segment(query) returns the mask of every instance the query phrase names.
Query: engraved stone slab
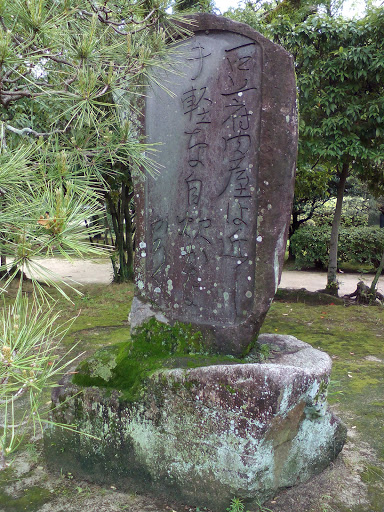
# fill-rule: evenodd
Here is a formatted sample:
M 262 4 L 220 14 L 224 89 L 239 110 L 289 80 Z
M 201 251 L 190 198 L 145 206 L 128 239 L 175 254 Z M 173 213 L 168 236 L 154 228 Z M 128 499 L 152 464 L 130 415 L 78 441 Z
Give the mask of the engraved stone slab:
M 135 189 L 137 221 L 136 279 L 138 301 L 151 302 L 171 321 L 190 322 L 205 333 L 208 347 L 220 352 L 240 354 L 254 341 L 279 282 L 292 200 L 297 138 L 296 93 L 292 59 L 285 51 L 245 25 L 212 15 L 194 15 L 194 37 L 178 45 L 179 57 L 174 66 L 176 73 L 158 72 L 147 93 L 145 112 L 145 132 L 149 143 L 161 143 L 156 159 L 161 166 L 160 176 L 141 182 L 137 180 Z M 172 94 L 164 90 L 158 83 L 170 90 Z

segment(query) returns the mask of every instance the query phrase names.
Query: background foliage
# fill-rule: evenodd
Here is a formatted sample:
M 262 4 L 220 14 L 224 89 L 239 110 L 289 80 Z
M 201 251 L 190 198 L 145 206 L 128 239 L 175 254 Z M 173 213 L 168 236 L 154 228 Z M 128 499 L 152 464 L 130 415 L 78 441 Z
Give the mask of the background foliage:
M 346 263 L 352 263 L 358 265 L 368 265 L 377 269 L 384 249 L 384 230 L 377 227 L 365 227 L 341 228 L 339 235 L 339 264 Z M 312 267 L 327 268 L 329 253 L 330 227 L 326 226 L 306 226 L 301 228 L 292 236 L 290 241 L 295 259 L 295 265 L 299 268 L 308 268 Z
M 306 203 L 310 204 L 309 212 L 311 217 L 315 206 L 331 195 L 331 183 L 337 184 L 337 201 L 332 223 L 328 267 L 328 286 L 337 293 L 336 271 L 337 267 L 338 235 L 345 186 L 348 175 L 353 174 L 366 183 L 374 195 L 382 195 L 384 181 L 384 8 L 370 9 L 363 19 L 346 20 L 335 14 L 339 6 L 328 2 L 311 5 L 307 2 L 286 1 L 275 4 L 257 4 L 247 3 L 245 9 L 238 9 L 227 14 L 249 24 L 286 48 L 295 57 L 300 111 L 300 130 L 297 178 L 291 235 L 298 229 Z

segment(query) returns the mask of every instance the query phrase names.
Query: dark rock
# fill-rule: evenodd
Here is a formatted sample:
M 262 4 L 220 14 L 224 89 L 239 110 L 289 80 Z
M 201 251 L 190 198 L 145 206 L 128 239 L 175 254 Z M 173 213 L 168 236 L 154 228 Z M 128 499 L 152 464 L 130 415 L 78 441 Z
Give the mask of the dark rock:
M 136 177 L 135 192 L 137 223 L 136 280 L 137 290 L 136 307 L 149 302 L 172 322 L 176 320 L 192 324 L 204 333 L 207 347 L 213 351 L 238 355 L 247 351 L 254 341 L 278 286 L 284 255 L 292 202 L 297 142 L 296 90 L 292 57 L 282 48 L 263 37 L 246 25 L 209 14 L 193 16 L 195 37 L 177 47 L 174 67 L 181 75 L 158 71 L 155 78 L 174 94 L 169 94 L 152 82 L 146 98 L 145 132 L 149 143 L 162 143 L 155 158 L 161 166 L 159 176 L 141 181 Z
M 276 293 L 274 297 L 274 301 L 291 302 L 299 302 L 311 305 L 327 305 L 331 304 L 340 305 L 344 305 L 345 301 L 341 298 L 332 296 L 328 294 L 321 291 L 314 291 L 316 292 L 309 291 L 304 288 L 299 289 L 283 288 L 279 288 Z

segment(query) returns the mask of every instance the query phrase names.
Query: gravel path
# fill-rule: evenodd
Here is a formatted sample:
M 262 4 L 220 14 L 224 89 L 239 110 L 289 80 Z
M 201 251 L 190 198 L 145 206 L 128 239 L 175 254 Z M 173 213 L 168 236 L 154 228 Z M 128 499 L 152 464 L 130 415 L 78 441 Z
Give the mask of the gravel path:
M 279 288 L 290 288 L 297 289 L 304 288 L 310 291 L 316 291 L 322 289 L 324 289 L 327 283 L 327 272 L 295 271 L 283 271 Z M 374 276 L 373 274 L 347 273 L 340 273 L 337 278 L 339 282 L 339 295 L 342 296 L 354 292 L 356 289 L 357 282 L 361 280 L 370 285 Z M 380 276 L 378 290 L 384 295 L 384 276 Z
M 111 264 L 109 260 L 98 260 L 94 261 L 84 260 L 75 260 L 71 262 L 61 259 L 46 259 L 43 264 L 53 273 L 67 281 L 74 281 L 78 283 L 87 284 L 95 283 L 108 284 L 111 282 L 113 275 Z M 314 291 L 325 288 L 327 280 L 327 276 L 326 272 L 288 271 L 283 271 L 280 288 L 292 288 L 297 289 L 304 288 L 310 291 Z M 351 293 L 356 290 L 356 285 L 359 280 L 363 280 L 366 284 L 370 284 L 373 278 L 372 274 L 346 273 L 339 273 L 338 278 L 340 285 L 340 296 Z M 384 275 L 379 279 L 379 285 L 378 290 L 384 294 Z

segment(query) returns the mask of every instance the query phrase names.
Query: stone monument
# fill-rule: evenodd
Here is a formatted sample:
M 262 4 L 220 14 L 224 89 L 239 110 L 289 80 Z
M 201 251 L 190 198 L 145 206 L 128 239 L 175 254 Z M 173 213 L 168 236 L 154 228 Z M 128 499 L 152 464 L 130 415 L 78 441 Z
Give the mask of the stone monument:
M 156 492 L 189 504 L 223 512 L 235 495 L 250 505 L 264 501 L 280 489 L 304 481 L 327 466 L 341 450 L 347 430 L 327 408 L 326 396 L 331 366 L 329 356 L 290 336 L 257 334 L 279 283 L 292 202 L 297 136 L 296 93 L 292 57 L 248 26 L 206 13 L 192 17 L 194 36 L 177 47 L 180 63 L 174 63 L 174 73 L 158 72 L 147 93 L 145 115 L 145 132 L 149 142 L 161 142 L 157 158 L 162 170 L 157 179 L 136 180 L 136 294 L 131 312 L 132 340 L 103 350 L 81 364 L 75 377 L 53 392 L 54 420 L 73 425 L 101 440 L 50 427 L 44 436 L 48 460 L 75 475 L 139 491 Z M 157 82 L 170 89 L 167 93 Z
M 153 314 L 144 306 L 151 303 L 171 322 L 175 320 L 191 323 L 204 333 L 207 346 L 219 352 L 241 355 L 251 348 L 277 288 L 283 262 L 293 194 L 297 140 L 296 88 L 292 56 L 247 26 L 223 18 L 207 14 L 199 16 L 194 37 L 182 44 L 180 62 L 173 67 L 180 74 L 157 73 L 156 78 L 169 92 L 153 84 L 146 95 L 145 132 L 149 143 L 162 142 L 157 160 L 162 169 L 156 180 L 149 179 L 136 183 L 137 240 L 136 263 L 136 280 L 138 292 L 132 308 L 131 321 L 138 322 Z

